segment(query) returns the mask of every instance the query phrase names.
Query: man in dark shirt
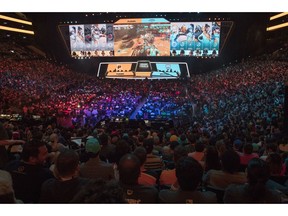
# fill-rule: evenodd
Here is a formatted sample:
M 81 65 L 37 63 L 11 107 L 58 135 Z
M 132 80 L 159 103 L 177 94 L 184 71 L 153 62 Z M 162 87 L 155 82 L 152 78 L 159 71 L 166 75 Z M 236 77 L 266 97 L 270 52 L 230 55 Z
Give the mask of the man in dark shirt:
M 78 177 L 79 167 L 79 156 L 75 151 L 71 150 L 66 150 L 63 152 L 61 152 L 56 160 L 54 172 L 56 179 L 54 178 L 49 179 L 43 183 L 41 191 L 40 203 L 69 203 L 73 198 L 89 181 L 88 179 Z
M 47 168 L 45 168 L 43 164 L 45 163 L 48 153 L 46 146 L 46 143 L 38 140 L 33 140 L 23 145 L 23 150 L 21 156 L 22 161 L 16 160 L 8 164 L 7 169 L 11 174 L 13 181 L 13 185 L 15 192 L 15 197 L 21 200 L 25 203 L 37 203 L 39 200 L 41 187 L 42 183 L 48 179 L 53 177 L 52 172 Z
M 197 189 L 200 184 L 203 173 L 203 169 L 201 165 L 194 158 L 187 156 L 182 156 L 178 161 L 176 165 L 176 175 L 178 183 L 180 188 L 176 191 L 168 190 L 164 190 L 160 191 L 159 196 L 159 201 L 162 203 L 190 203 L 188 204 L 197 203 L 216 203 L 217 201 L 216 194 L 212 192 L 206 191 L 208 192 L 202 192 Z
M 157 203 L 158 197 L 158 192 L 156 188 L 152 186 L 146 186 L 138 184 L 138 178 L 140 175 L 140 162 L 136 155 L 130 154 L 125 154 L 120 160 L 118 168 L 119 172 L 119 178 L 120 184 L 124 190 L 124 196 L 128 203 Z

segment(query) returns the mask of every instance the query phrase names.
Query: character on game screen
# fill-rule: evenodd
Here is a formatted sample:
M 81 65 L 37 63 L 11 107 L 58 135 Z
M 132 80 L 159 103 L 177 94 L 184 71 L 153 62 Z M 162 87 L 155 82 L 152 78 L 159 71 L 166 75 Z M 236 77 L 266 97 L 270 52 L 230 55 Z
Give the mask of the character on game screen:
M 132 48 L 133 50 L 132 56 L 143 56 L 145 52 L 144 45 L 145 47 L 144 36 L 140 35 L 136 40 L 136 42 Z
M 190 25 L 187 30 L 186 32 L 187 38 L 187 42 L 191 42 L 193 40 L 194 32 L 194 24 L 190 24 Z
M 79 41 L 80 43 L 84 43 L 84 33 L 82 27 L 78 26 L 77 37 L 76 39 L 78 44 Z
M 198 39 L 200 35 L 201 35 L 203 31 L 202 32 L 202 27 L 199 25 L 198 24 L 195 28 L 194 37 L 196 42 L 197 42 L 200 40 Z
M 175 41 L 176 38 L 178 34 L 178 26 L 177 25 L 173 25 L 171 28 L 171 32 L 170 39 L 171 41 Z
M 187 28 L 184 23 L 180 28 L 179 30 L 180 34 L 186 34 Z
M 216 23 L 214 26 L 213 24 L 212 30 L 212 34 L 211 39 L 213 42 L 213 47 L 217 47 L 219 45 L 220 37 L 220 28 Z
M 92 44 L 93 42 L 94 46 L 97 46 L 98 45 L 98 41 L 100 37 L 100 31 L 97 23 L 96 25 L 92 25 L 91 30 Z
M 70 31 L 70 35 L 71 47 L 72 50 L 75 49 L 76 43 L 76 28 L 77 27 L 73 26 Z
M 198 41 L 203 42 L 201 43 L 206 43 L 210 42 L 211 39 L 210 32 L 211 34 L 210 29 L 210 25 L 206 24 L 202 27 L 202 34 L 198 37 Z
M 152 44 L 149 50 L 149 56 L 159 56 L 160 54 L 159 50 L 158 50 L 154 44 Z

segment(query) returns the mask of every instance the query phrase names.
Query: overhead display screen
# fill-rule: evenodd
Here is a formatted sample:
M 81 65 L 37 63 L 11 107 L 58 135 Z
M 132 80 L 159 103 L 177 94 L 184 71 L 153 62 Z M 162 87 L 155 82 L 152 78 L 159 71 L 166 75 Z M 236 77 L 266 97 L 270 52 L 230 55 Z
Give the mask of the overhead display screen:
M 115 56 L 170 56 L 169 38 L 170 40 L 170 22 L 162 18 L 154 19 L 123 19 L 119 21 L 114 24 L 114 33 L 115 37 L 114 44 L 114 48 Z
M 81 56 L 114 56 L 114 41 L 113 28 L 113 24 L 86 24 L 84 25 L 69 25 L 70 42 L 71 54 Z
M 190 56 L 215 57 L 219 55 L 220 42 L 221 22 L 170 22 L 163 18 L 138 18 L 136 19 L 121 19 L 113 24 L 93 24 L 69 25 L 70 45 L 71 56 L 76 57 L 96 57 L 117 56 L 121 57 L 154 56 Z
M 176 22 L 171 24 L 170 46 L 171 56 L 209 56 L 211 55 L 218 56 L 219 52 L 220 32 L 221 22 Z

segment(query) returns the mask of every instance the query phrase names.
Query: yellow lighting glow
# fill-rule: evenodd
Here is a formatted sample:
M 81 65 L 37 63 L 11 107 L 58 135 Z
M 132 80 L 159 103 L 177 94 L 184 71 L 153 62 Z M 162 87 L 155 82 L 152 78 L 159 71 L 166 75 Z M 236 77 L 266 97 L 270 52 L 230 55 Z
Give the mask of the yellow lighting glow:
M 270 21 L 281 17 L 287 15 L 288 15 L 288 12 L 282 12 L 284 13 L 280 13 L 271 17 L 270 16 Z
M 8 20 L 11 21 L 20 23 L 30 25 L 32 25 L 32 22 L 27 21 L 23 20 L 10 17 L 2 15 L 0 15 L 0 19 Z
M 287 27 L 288 26 L 288 22 L 284 23 L 277 25 L 269 27 L 265 30 L 270 31 L 276 30 L 280 28 Z
M 18 32 L 28 34 L 34 35 L 34 31 L 26 30 L 15 28 L 14 28 L 3 26 L 0 25 L 0 30 L 4 30 Z

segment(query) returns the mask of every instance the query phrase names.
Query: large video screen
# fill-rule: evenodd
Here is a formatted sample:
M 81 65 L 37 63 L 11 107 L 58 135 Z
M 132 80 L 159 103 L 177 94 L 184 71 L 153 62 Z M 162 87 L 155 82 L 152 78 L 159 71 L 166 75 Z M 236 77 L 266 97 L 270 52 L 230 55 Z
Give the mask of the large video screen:
M 171 23 L 170 48 L 171 56 L 218 56 L 219 52 L 220 32 L 221 22 L 179 22 L 175 23 Z
M 115 37 L 114 42 L 114 46 L 115 56 L 170 56 L 170 23 L 165 23 L 159 24 L 155 23 L 151 24 L 147 23 L 139 23 L 137 24 L 122 24 L 114 25 L 114 33 Z
M 70 42 L 71 54 L 73 56 L 80 56 L 78 57 L 85 56 L 93 57 L 100 56 L 114 56 L 114 41 L 113 28 L 113 24 L 86 24 L 84 25 L 69 25 Z
M 71 57 L 94 57 L 117 56 L 121 57 L 140 56 L 178 56 L 215 57 L 219 55 L 220 43 L 221 22 L 170 22 L 162 18 L 144 18 L 142 19 L 139 18 L 135 19 L 121 19 L 113 24 L 95 24 L 69 25 L 70 45 Z

